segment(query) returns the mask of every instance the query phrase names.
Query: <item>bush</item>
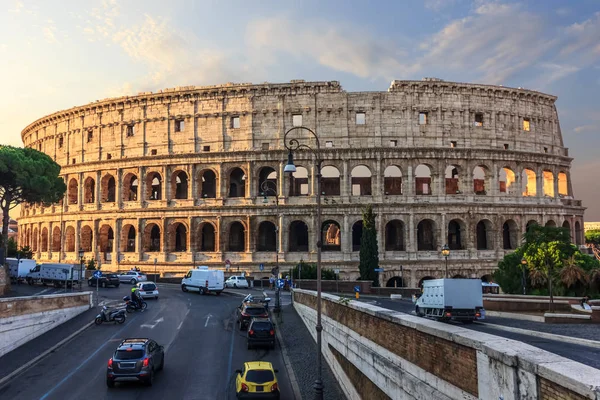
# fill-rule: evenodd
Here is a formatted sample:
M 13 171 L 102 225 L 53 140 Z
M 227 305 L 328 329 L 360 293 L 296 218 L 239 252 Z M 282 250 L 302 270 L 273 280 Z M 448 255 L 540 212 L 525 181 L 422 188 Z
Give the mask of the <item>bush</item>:
M 310 279 L 317 280 L 317 268 L 316 264 L 310 264 L 306 263 L 301 260 L 299 264 L 291 270 L 291 279 L 298 279 L 299 273 L 300 271 L 300 279 Z M 322 268 L 321 273 L 321 280 L 335 280 L 336 278 L 334 271 L 330 269 L 326 269 Z

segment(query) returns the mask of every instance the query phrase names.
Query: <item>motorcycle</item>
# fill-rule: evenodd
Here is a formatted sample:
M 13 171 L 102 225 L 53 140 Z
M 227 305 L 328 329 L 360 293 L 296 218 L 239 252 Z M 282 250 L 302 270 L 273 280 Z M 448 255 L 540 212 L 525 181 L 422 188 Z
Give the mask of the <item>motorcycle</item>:
M 126 310 L 129 314 L 137 310 L 141 310 L 144 311 L 147 307 L 147 303 L 143 300 L 141 301 L 141 305 L 133 301 L 129 296 L 125 296 L 124 298 L 123 296 L 123 300 L 126 304 Z
M 96 325 L 100 325 L 104 322 L 115 322 L 121 324 L 125 322 L 126 318 L 126 312 L 122 309 L 108 310 L 107 306 L 103 306 L 102 310 L 96 317 L 94 321 Z

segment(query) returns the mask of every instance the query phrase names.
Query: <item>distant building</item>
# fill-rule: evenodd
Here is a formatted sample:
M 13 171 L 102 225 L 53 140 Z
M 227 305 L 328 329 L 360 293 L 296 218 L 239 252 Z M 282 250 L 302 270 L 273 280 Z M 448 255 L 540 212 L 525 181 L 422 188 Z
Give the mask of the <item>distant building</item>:
M 584 222 L 584 231 L 586 232 L 592 230 L 600 230 L 600 222 Z
M 8 239 L 13 238 L 18 244 L 18 222 L 15 220 L 11 218 L 9 221 L 8 234 Z

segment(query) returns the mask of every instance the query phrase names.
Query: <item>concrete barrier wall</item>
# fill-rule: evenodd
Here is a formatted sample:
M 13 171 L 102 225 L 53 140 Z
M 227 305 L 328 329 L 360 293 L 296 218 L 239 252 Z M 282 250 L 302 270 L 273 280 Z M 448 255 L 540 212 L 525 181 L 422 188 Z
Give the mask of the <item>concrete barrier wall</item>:
M 459 326 L 446 324 L 388 310 L 356 301 L 340 301 L 337 296 L 323 294 L 322 308 L 323 334 L 323 354 L 349 399 L 481 399 L 485 400 L 540 399 L 548 400 L 571 399 L 577 400 L 588 399 L 600 400 L 600 371 L 519 342 L 469 330 Z M 313 291 L 295 290 L 293 294 L 295 308 L 316 339 L 316 295 Z
M 0 299 L 0 357 L 59 325 L 84 312 L 92 307 L 92 292 L 82 292 L 84 293 L 62 294 L 43 296 L 21 297 Z

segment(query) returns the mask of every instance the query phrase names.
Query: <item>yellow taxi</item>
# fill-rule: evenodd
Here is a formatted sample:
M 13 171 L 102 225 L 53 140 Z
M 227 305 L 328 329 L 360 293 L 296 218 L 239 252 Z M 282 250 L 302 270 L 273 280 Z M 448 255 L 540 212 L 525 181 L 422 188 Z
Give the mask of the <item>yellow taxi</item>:
M 237 375 L 236 380 L 236 394 L 238 399 L 275 399 L 279 400 L 280 394 L 276 374 L 278 370 L 274 369 L 270 362 L 261 361 L 245 362 L 242 370 L 236 370 Z

